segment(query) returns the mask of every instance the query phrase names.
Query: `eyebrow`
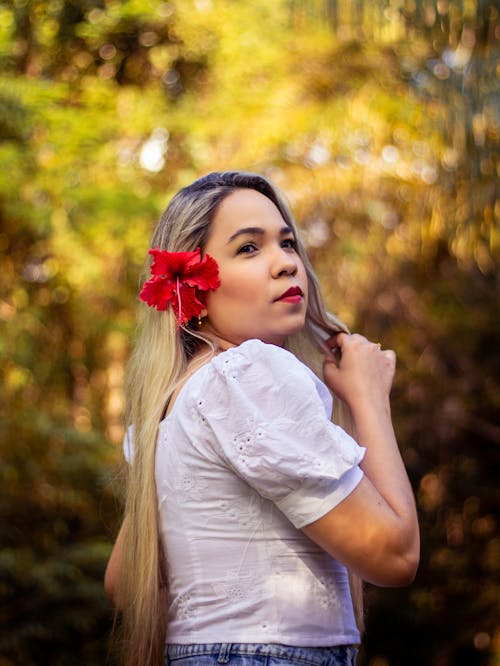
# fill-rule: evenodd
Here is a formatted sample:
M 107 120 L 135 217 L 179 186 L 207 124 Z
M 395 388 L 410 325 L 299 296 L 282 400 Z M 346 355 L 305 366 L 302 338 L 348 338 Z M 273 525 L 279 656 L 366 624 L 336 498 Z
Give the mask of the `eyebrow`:
M 263 228 L 259 227 L 246 227 L 240 229 L 229 237 L 228 244 L 240 236 L 245 235 L 258 235 L 263 236 L 266 232 Z M 292 227 L 287 225 L 281 228 L 278 235 L 283 236 L 289 234 L 294 234 Z

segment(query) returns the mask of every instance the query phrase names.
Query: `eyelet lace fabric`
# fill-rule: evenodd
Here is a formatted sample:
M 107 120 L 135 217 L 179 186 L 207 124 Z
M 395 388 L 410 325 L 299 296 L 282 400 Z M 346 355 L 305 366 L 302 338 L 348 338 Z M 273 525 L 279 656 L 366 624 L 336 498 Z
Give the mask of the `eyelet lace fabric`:
M 169 584 L 168 643 L 272 642 L 296 645 L 336 645 L 359 643 L 345 568 L 308 539 L 299 529 L 326 514 L 353 491 L 363 476 L 359 466 L 365 450 L 329 419 L 332 407 L 330 393 L 314 374 L 286 350 L 252 339 L 215 357 L 192 375 L 181 390 L 168 417 L 161 423 L 156 458 L 156 476 L 161 532 L 166 554 Z

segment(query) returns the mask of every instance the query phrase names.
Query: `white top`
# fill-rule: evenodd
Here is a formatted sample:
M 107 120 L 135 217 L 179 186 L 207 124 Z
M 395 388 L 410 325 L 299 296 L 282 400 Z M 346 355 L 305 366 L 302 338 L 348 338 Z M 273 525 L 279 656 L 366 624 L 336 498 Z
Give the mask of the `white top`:
M 251 339 L 216 356 L 187 379 L 169 415 L 160 424 L 156 461 L 156 475 L 161 533 L 166 554 L 169 586 L 167 643 L 267 642 L 303 646 L 328 646 L 359 643 L 360 637 L 355 622 L 346 569 L 297 529 L 319 519 L 351 493 L 363 476 L 358 465 L 366 451 L 339 427 L 331 423 L 332 398 L 326 386 L 289 351 Z M 126 440 L 125 451 L 130 460 L 132 443 Z

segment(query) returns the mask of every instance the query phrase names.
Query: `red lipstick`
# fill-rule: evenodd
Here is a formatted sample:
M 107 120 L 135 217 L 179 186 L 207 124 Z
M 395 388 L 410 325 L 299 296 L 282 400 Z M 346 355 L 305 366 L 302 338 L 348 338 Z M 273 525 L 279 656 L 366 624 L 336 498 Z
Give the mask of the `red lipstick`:
M 303 293 L 300 287 L 296 286 L 297 287 L 291 287 L 274 301 L 282 301 L 290 303 L 297 303 L 301 301 L 303 297 Z

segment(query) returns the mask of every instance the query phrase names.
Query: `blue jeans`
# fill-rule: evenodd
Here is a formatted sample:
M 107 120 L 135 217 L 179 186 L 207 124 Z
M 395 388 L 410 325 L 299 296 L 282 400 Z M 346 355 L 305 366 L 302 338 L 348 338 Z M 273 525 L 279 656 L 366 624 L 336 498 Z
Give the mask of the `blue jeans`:
M 356 661 L 357 649 L 352 646 L 322 647 L 295 647 L 277 644 L 237 643 L 220 643 L 213 644 L 167 645 L 165 655 L 165 666 L 216 666 L 220 664 L 228 664 L 232 666 L 355 666 Z

